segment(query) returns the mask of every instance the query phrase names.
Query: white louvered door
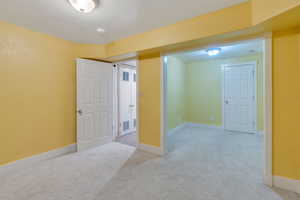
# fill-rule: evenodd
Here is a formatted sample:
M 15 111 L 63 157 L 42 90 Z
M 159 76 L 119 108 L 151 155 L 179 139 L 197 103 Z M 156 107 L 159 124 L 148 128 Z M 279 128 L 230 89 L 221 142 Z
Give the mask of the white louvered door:
M 112 64 L 108 63 L 94 61 L 83 59 L 78 59 L 77 62 L 77 146 L 79 151 L 98 146 L 112 141 L 113 139 L 113 99 L 113 68 Z
M 120 103 L 120 127 L 119 136 L 120 136 L 136 131 L 136 70 L 127 68 L 120 67 L 119 79 Z

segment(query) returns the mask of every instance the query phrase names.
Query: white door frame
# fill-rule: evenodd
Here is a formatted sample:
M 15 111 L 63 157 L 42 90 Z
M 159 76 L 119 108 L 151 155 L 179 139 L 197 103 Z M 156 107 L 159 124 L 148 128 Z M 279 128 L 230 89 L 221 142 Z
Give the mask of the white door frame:
M 225 129 L 225 81 L 225 68 L 230 66 L 234 67 L 238 67 L 241 65 L 254 65 L 254 101 L 254 105 L 252 109 L 254 109 L 254 120 L 253 118 L 255 125 L 255 133 L 257 133 L 258 132 L 257 127 L 257 61 L 253 61 L 251 62 L 245 62 L 230 64 L 225 64 L 221 65 L 222 81 L 221 79 L 222 105 L 222 128 Z
M 265 97 L 264 100 L 264 161 L 264 183 L 269 186 L 273 186 L 273 174 L 272 169 L 273 171 L 272 162 L 273 164 L 272 157 L 272 125 L 272 33 L 268 33 L 260 37 L 254 38 L 255 39 L 262 39 L 264 44 L 264 53 L 265 51 L 264 60 L 265 71 L 264 76 L 264 85 L 263 83 Z M 167 152 L 167 145 L 166 141 L 167 137 L 167 104 L 167 69 L 165 57 L 173 53 L 165 53 L 161 55 L 161 89 L 160 87 L 161 93 L 161 148 L 164 154 L 168 153 Z M 233 44 L 243 42 L 248 40 L 240 40 L 229 44 Z M 212 46 L 208 46 L 203 48 L 208 48 Z
M 120 121 L 120 114 L 119 103 L 120 99 L 119 94 L 119 75 L 118 64 L 127 65 L 129 69 L 131 67 L 133 66 L 123 63 L 129 60 L 118 62 L 117 62 L 113 64 L 116 69 L 115 72 L 115 77 L 116 77 L 114 82 L 116 86 L 115 90 L 116 90 L 114 98 L 116 101 L 115 105 L 116 115 L 115 120 L 116 118 L 116 127 L 114 140 L 115 142 L 119 133 L 120 125 L 119 127 Z M 139 65 L 138 58 L 137 60 L 135 68 L 136 72 L 136 139 L 138 145 L 139 143 Z

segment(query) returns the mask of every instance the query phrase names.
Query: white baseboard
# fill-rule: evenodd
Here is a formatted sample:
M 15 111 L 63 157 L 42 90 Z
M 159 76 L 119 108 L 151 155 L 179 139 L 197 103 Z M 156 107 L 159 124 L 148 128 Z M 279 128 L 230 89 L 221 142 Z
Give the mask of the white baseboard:
M 178 131 L 179 131 L 187 126 L 187 123 L 184 123 L 174 128 L 169 131 L 168 130 L 167 136 L 169 136 L 173 134 Z
M 221 126 L 212 125 L 202 124 L 187 122 L 189 123 L 186 123 L 187 126 L 191 127 L 195 127 L 210 128 L 223 130 L 224 128 Z
M 69 153 L 76 152 L 77 148 L 77 145 L 75 144 L 70 144 L 72 145 L 65 146 L 65 147 L 53 150 L 43 153 L 29 157 L 19 160 L 3 165 L 0 165 L 0 174 L 3 173 L 7 173 L 8 171 L 22 169 L 27 167 L 32 166 L 37 163 L 41 161 L 47 160 L 60 156 L 64 155 Z
M 277 176 L 273 176 L 273 186 L 283 189 L 287 190 L 300 194 L 300 180 L 296 180 L 283 177 Z
M 138 144 L 137 149 L 143 151 L 158 155 L 162 156 L 163 154 L 164 156 L 164 153 L 161 147 L 151 146 L 153 145 L 141 144 L 142 143 Z

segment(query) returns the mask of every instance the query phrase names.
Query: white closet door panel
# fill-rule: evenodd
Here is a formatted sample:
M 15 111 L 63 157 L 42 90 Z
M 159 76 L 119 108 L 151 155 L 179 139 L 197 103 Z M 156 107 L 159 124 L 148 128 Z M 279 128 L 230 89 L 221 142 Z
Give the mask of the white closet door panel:
M 247 64 L 245 65 L 239 65 L 229 66 L 225 67 L 224 72 L 224 115 L 225 129 L 229 130 L 247 132 L 255 132 L 255 111 L 256 107 L 255 88 L 255 64 Z

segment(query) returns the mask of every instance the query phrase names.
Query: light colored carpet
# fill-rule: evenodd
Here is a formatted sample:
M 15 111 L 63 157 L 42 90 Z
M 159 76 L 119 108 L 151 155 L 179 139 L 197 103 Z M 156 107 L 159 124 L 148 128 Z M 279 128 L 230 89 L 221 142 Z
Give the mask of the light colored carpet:
M 203 200 L 299 200 L 300 198 L 297 194 L 277 189 L 270 188 L 264 185 L 262 181 L 262 138 L 255 135 L 225 132 L 217 130 L 204 128 L 188 128 L 171 136 L 168 140 L 170 152 L 165 158 L 156 157 L 142 152 L 136 152 L 118 173 L 98 194 L 97 200 L 109 199 L 114 200 Z
M 82 200 L 89 200 L 94 199 L 101 188 L 114 176 L 127 160 L 134 153 L 135 148 L 125 145 L 117 143 L 111 143 L 100 147 L 82 152 L 67 155 L 50 160 L 44 161 L 35 166 L 10 174 L 0 176 L 0 200 Z
M 262 138 L 254 135 L 225 132 L 206 128 L 186 128 L 185 130 L 171 135 L 168 141 L 170 153 L 164 157 L 160 157 L 140 151 L 136 151 L 131 147 L 117 143 L 113 143 L 95 149 L 80 153 L 71 154 L 41 163 L 35 167 L 21 171 L 0 178 L 0 199 L 11 200 L 63 200 L 67 199 L 78 200 L 207 200 L 300 200 L 300 196 L 294 193 L 267 187 L 262 184 Z
M 117 138 L 116 141 L 117 142 L 122 143 L 120 144 L 124 144 L 135 147 L 137 146 L 137 139 L 136 132 L 133 132 Z

